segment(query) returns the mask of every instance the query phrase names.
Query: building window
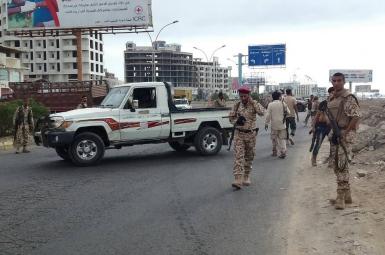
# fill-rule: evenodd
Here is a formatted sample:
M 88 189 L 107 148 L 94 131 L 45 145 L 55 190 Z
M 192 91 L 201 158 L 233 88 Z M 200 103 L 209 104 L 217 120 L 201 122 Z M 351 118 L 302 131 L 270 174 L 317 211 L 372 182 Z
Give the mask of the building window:
M 57 55 L 57 60 L 61 59 L 60 58 L 60 52 L 58 50 Z
M 30 65 L 30 71 L 33 72 L 34 72 L 34 67 L 32 63 Z
M 99 72 L 99 66 L 100 65 L 96 64 L 96 72 Z
M 72 57 L 76 58 L 77 56 L 77 51 L 72 51 Z
M 101 65 L 100 68 L 100 72 L 103 73 L 103 65 Z
M 93 42 L 94 41 L 90 40 L 90 48 L 93 49 Z
M 100 44 L 100 51 L 103 52 L 103 44 Z
M 95 64 L 91 63 L 91 70 L 93 73 L 94 69 L 94 65 Z
M 98 61 L 99 61 L 99 54 L 97 53 L 95 53 L 95 60 Z
M 69 74 L 68 77 L 68 79 L 75 80 L 73 79 L 78 79 L 78 78 L 77 74 Z
M 0 69 L 0 80 L 3 81 L 9 81 L 9 75 L 7 70 L 5 69 Z
M 73 69 L 77 69 L 77 63 L 72 63 L 73 67 Z
M 56 48 L 59 48 L 60 46 L 59 39 L 56 39 Z
M 104 55 L 100 54 L 100 62 L 104 63 L 103 62 L 103 56 Z
M 44 40 L 43 43 L 43 47 L 46 48 L 46 40 Z
M 20 42 L 21 41 L 17 40 L 15 42 L 15 47 L 20 47 Z
M 90 55 L 91 53 L 90 58 L 92 60 L 94 60 L 94 54 L 91 50 Z
M 98 50 L 98 44 L 95 40 L 95 49 Z
M 60 63 L 57 63 L 57 71 L 61 72 L 60 71 Z

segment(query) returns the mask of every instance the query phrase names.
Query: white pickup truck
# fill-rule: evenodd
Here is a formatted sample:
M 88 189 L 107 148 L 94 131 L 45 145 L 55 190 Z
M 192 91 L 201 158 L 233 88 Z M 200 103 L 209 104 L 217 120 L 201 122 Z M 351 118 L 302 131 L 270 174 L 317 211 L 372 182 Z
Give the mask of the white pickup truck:
M 172 88 L 170 84 L 159 82 L 152 82 L 148 83 L 136 83 L 121 85 L 112 88 L 99 107 L 73 110 L 71 111 L 53 114 L 39 121 L 35 129 L 34 137 L 36 144 L 54 148 L 61 158 L 72 161 L 77 166 L 87 166 L 95 164 L 101 160 L 106 149 L 114 148 L 119 149 L 126 146 L 155 143 L 168 143 L 175 151 L 185 151 L 193 145 L 201 155 L 213 155 L 218 153 L 223 145 L 227 145 L 232 126 L 228 117 L 230 108 L 218 108 L 177 109 L 172 100 Z

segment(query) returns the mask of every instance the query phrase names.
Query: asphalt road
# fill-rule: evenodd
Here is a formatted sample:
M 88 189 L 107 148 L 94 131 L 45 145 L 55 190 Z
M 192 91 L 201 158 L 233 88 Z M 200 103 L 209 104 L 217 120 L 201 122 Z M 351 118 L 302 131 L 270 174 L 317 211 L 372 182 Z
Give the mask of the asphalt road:
M 231 187 L 233 154 L 224 149 L 214 157 L 200 157 L 193 148 L 184 154 L 178 154 L 166 145 L 147 145 L 108 151 L 100 165 L 88 168 L 78 168 L 58 158 L 53 150 L 35 147 L 30 154 L 15 155 L 11 152 L 0 152 L 0 254 L 56 254 L 158 254 L 211 254 L 284 254 L 286 249 L 288 209 L 287 190 L 290 186 L 292 169 L 298 164 L 297 156 L 306 152 L 305 147 L 310 139 L 300 123 L 295 146 L 289 148 L 288 157 L 284 160 L 271 157 L 271 145 L 268 134 L 263 130 L 258 137 L 251 186 L 235 193 Z

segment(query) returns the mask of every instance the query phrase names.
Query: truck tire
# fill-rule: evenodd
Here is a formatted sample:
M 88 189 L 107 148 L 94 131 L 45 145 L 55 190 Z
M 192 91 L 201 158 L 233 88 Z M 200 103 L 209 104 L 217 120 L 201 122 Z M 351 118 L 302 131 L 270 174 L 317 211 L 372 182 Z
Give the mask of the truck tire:
M 170 147 L 176 151 L 179 152 L 183 152 L 187 151 L 190 147 L 190 145 L 185 144 L 181 144 L 181 143 L 174 141 L 170 141 L 172 142 L 169 142 Z
M 223 143 L 221 134 L 216 128 L 212 127 L 204 127 L 199 130 L 194 139 L 194 145 L 196 149 L 200 154 L 205 156 L 217 154 L 221 149 Z
M 70 161 L 71 160 L 69 154 L 68 147 L 56 147 L 55 149 L 58 156 L 62 158 L 62 159 L 66 161 Z
M 84 132 L 76 136 L 70 147 L 69 155 L 72 161 L 75 165 L 84 167 L 85 166 L 90 166 L 96 164 L 104 156 L 105 148 L 103 140 L 97 134 L 90 132 Z

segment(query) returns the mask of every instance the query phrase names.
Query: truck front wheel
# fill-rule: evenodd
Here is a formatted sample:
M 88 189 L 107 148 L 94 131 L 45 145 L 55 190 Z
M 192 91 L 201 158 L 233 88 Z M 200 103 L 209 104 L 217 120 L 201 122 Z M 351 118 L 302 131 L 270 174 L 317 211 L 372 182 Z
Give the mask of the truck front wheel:
M 97 134 L 90 132 L 85 132 L 76 136 L 73 142 L 70 147 L 70 151 L 69 154 L 72 161 L 75 165 L 80 166 L 88 166 L 96 164 L 100 159 L 104 156 L 105 148 L 103 141 Z
M 179 152 L 183 152 L 187 151 L 190 147 L 190 146 L 186 144 L 182 144 L 178 142 L 174 141 L 170 141 L 172 142 L 169 142 L 170 147 L 176 151 Z
M 202 155 L 213 155 L 217 154 L 220 150 L 223 144 L 222 137 L 221 133 L 215 128 L 211 127 L 204 127 L 199 130 L 194 139 L 194 144 L 197 151 Z

